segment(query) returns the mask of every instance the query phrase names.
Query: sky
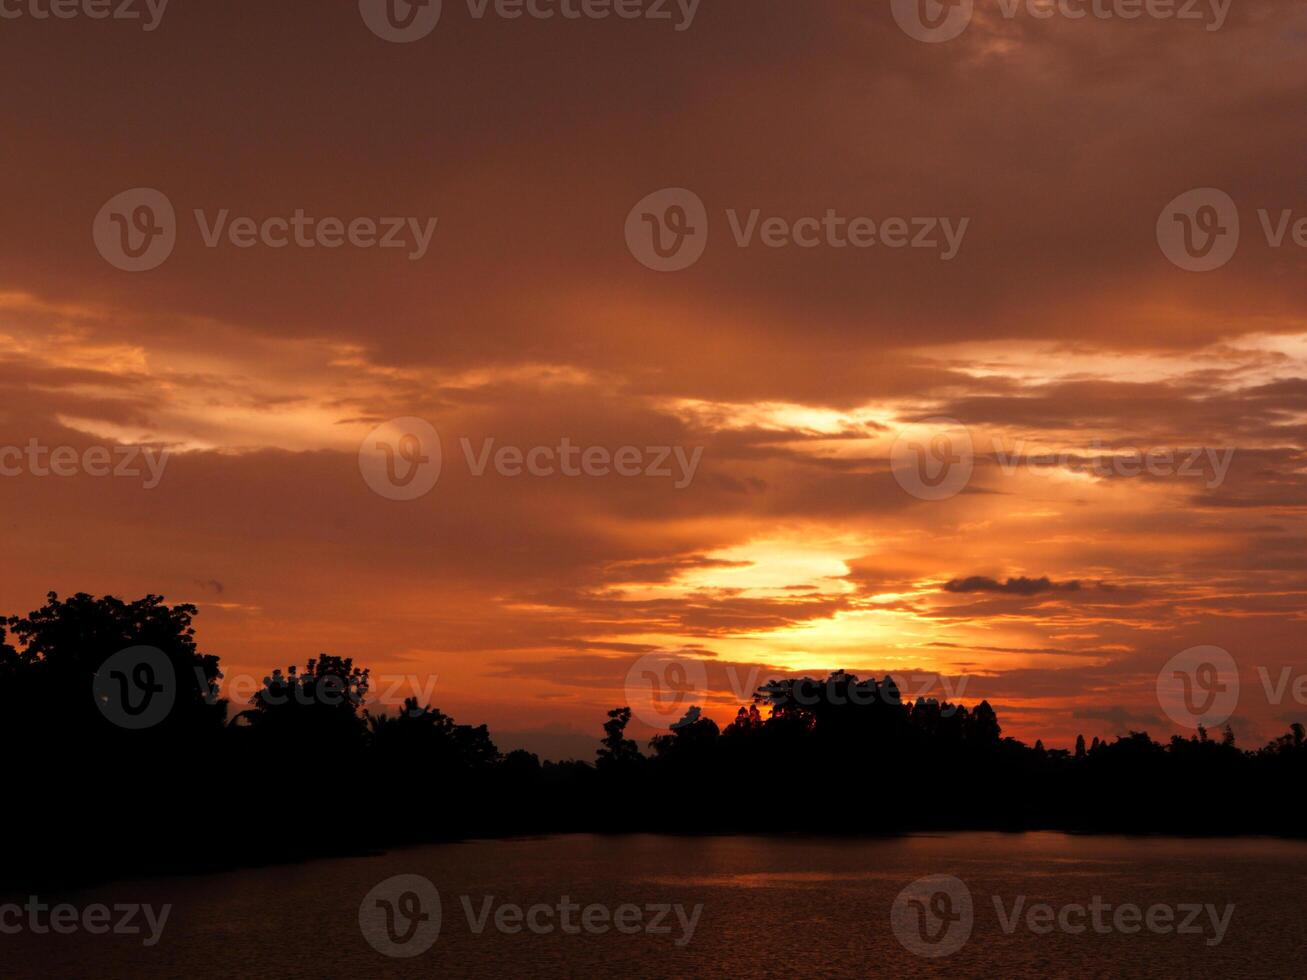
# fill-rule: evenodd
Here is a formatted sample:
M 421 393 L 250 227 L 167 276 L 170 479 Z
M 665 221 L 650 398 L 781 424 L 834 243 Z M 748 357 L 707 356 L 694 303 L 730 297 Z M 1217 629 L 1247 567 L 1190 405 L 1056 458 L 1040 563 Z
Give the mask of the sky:
M 0 457 L 0 611 L 24 613 L 52 590 L 194 602 L 200 649 L 220 656 L 230 682 L 330 652 L 367 664 L 392 700 L 419 693 L 462 722 L 488 723 L 501 744 L 555 755 L 588 752 L 608 709 L 640 699 L 647 665 L 678 663 L 694 689 L 671 705 L 637 711 L 634 734 L 693 703 L 724 724 L 760 679 L 797 672 L 903 676 L 929 693 L 994 704 L 1006 734 L 1068 748 L 1076 736 L 1185 733 L 1158 702 L 1158 671 L 1192 647 L 1218 646 L 1234 659 L 1241 693 L 1230 723 L 1244 745 L 1271 739 L 1307 710 L 1279 680 L 1302 675 L 1307 577 L 1307 237 L 1301 95 L 1307 82 L 1307 10 L 1262 0 L 1193 4 L 1185 16 L 1134 15 L 1130 1 L 1034 8 L 991 0 L 945 8 L 876 0 L 712 0 L 649 17 L 530 16 L 446 0 L 430 32 L 398 42 L 371 0 L 136 4 L 142 18 L 42 17 L 46 0 L 4 0 L 0 29 L 0 332 L 0 446 L 23 449 Z M 97 447 L 131 470 L 127 447 L 148 448 L 162 472 L 96 476 Z M 913 10 L 970 17 L 949 40 L 913 37 Z M 71 475 L 40 474 L 27 449 L 74 449 Z M 141 272 L 124 244 L 151 242 Z

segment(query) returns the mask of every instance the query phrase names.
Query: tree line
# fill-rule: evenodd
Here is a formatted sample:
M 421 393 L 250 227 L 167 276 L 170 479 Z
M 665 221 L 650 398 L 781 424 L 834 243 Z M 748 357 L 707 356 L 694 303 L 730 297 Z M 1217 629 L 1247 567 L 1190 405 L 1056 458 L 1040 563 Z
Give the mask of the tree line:
M 407 843 L 523 833 L 602 832 L 893 834 L 913 831 L 974 829 L 1187 834 L 1304 834 L 1291 787 L 1307 775 L 1303 726 L 1252 752 L 1241 749 L 1228 729 L 1217 739 L 1204 732 L 1159 743 L 1142 731 L 1055 751 L 1004 736 L 993 707 L 903 698 L 891 677 L 864 679 L 839 670 L 825 678 L 772 679 L 722 728 L 696 708 L 643 747 L 627 735 L 631 708 L 609 710 L 594 761 L 543 762 L 527 751 L 500 752 L 485 725 L 465 725 L 413 697 L 392 713 L 368 708 L 369 670 L 332 654 L 270 673 L 246 706 L 219 697 L 220 663 L 197 648 L 192 620 L 198 609 L 152 595 L 136 600 L 50 593 L 40 610 L 0 620 L 0 733 L 6 747 L 8 799 L 0 827 L 8 844 L 0 882 L 36 884 L 356 854 Z M 121 650 L 151 650 L 148 668 L 127 669 Z M 153 720 L 146 713 L 152 694 L 167 698 L 167 712 Z

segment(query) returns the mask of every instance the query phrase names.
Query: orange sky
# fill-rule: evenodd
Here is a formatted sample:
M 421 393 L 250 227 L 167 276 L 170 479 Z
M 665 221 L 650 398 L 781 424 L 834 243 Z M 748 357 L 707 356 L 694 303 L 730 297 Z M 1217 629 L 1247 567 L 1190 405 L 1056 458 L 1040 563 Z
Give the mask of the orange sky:
M 733 715 L 732 679 L 783 669 L 965 675 L 964 701 L 992 700 L 1008 734 L 1067 746 L 1077 733 L 1172 732 L 1153 695 L 1157 669 L 1182 649 L 1206 643 L 1229 649 L 1245 673 L 1235 729 L 1246 742 L 1272 737 L 1307 707 L 1267 702 L 1256 669 L 1304 671 L 1307 249 L 1263 240 L 1257 209 L 1307 218 L 1302 122 L 1307 14 L 1292 4 L 1236 0 L 1220 31 L 1178 21 L 1004 18 L 982 0 L 966 34 L 940 45 L 907 38 L 883 2 L 724 0 L 703 4 L 689 30 L 649 21 L 477 20 L 448 0 L 439 27 L 419 43 L 387 44 L 363 26 L 356 1 L 177 3 L 153 32 L 120 22 L 11 20 L 0 26 L 0 164 L 0 446 L 148 444 L 173 451 L 159 486 L 113 478 L 0 476 L 6 559 L 0 567 L 0 611 L 28 611 L 52 588 L 196 602 L 200 643 L 233 674 L 259 675 L 324 650 L 357 658 L 380 674 L 417 676 L 440 708 L 549 753 L 595 733 L 639 655 L 668 650 L 707 660 L 705 708 L 721 721 Z M 948 262 L 926 249 L 736 248 L 726 214 L 944 216 L 970 219 L 962 248 Z M 242 216 L 439 217 L 428 253 L 413 262 L 400 250 L 205 247 L 193 210 Z M 555 447 L 564 436 L 577 446 L 703 448 L 695 479 L 471 475 L 459 443 Z M 1239 206 L 1244 238 L 1233 260 L 1214 272 L 1183 272 L 1160 251 L 1154 230 L 1166 202 L 1196 187 L 1222 188 Z M 692 188 L 713 224 L 702 261 L 679 273 L 650 272 L 628 252 L 622 227 L 637 200 L 662 187 Z M 106 200 L 136 186 L 162 190 L 179 214 L 177 249 L 153 272 L 123 273 L 98 254 L 90 227 Z M 437 486 L 411 503 L 375 495 L 360 475 L 358 446 L 375 426 L 394 417 L 423 417 L 439 431 L 445 460 Z M 932 417 L 958 419 L 975 445 L 975 472 L 961 493 L 933 502 L 907 494 L 890 467 L 896 439 L 930 444 Z M 1225 477 L 1092 472 L 1083 459 L 1105 453 L 1210 447 Z M 1005 466 L 1007 455 L 1047 452 L 1064 460 Z

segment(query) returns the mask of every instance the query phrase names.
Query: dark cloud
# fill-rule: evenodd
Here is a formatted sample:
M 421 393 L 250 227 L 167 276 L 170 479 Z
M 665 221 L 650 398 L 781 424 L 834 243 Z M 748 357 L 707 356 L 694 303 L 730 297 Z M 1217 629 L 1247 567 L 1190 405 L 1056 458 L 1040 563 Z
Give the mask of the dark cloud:
M 1145 730 L 1151 728 L 1154 737 L 1160 737 L 1160 730 L 1171 727 L 1163 722 L 1157 714 L 1128 709 L 1120 706 L 1108 706 L 1106 707 L 1088 707 L 1072 709 L 1072 718 L 1104 722 L 1111 726 L 1111 735 L 1121 735 L 1130 730 Z
M 945 583 L 942 587 L 944 591 L 954 593 L 991 592 L 1014 595 L 1031 596 L 1048 592 L 1079 592 L 1083 586 L 1079 580 L 1056 583 L 1045 576 L 1034 580 L 1028 577 L 1008 578 L 1004 583 L 986 576 L 973 576 L 961 579 L 953 579 Z
M 1264 247 L 1253 208 L 1301 207 L 1302 9 L 1271 0 L 1241 1 L 1218 33 L 1173 22 L 1003 18 L 987 3 L 962 39 L 931 47 L 904 37 L 883 2 L 714 0 L 687 32 L 622 22 L 473 21 L 454 3 L 426 42 L 388 45 L 366 31 L 354 0 L 174 4 L 150 35 L 112 22 L 7 20 L 0 41 L 6 179 L 0 193 L 0 445 L 143 442 L 177 449 L 157 490 L 119 479 L 0 477 L 6 561 L 0 568 L 0 613 L 35 609 L 48 588 L 198 598 L 200 640 L 232 670 L 254 673 L 328 649 L 376 666 L 438 673 L 440 706 L 528 739 L 590 731 L 617 702 L 629 658 L 671 647 L 709 663 L 709 714 L 721 718 L 753 675 L 807 666 L 981 663 L 963 701 L 985 695 L 1011 712 L 1009 733 L 1073 736 L 1068 709 L 1121 711 L 1120 728 L 1149 716 L 1155 670 L 1186 645 L 1225 644 L 1242 662 L 1298 655 L 1307 578 L 1302 251 Z M 206 249 L 191 223 L 165 266 L 137 277 L 110 268 L 93 249 L 89 223 L 109 196 L 138 185 L 163 189 L 186 223 L 195 207 L 248 215 L 439 216 L 431 253 L 421 264 L 346 250 Z M 471 478 L 459 440 L 552 446 L 564 435 L 576 444 L 704 447 L 694 484 L 675 492 L 659 481 Z M 919 251 L 735 248 L 725 209 L 774 215 L 948 215 L 972 221 L 961 252 L 949 263 Z M 702 263 L 675 276 L 652 275 L 628 255 L 620 230 L 629 208 L 652 189 L 690 186 L 709 207 L 713 231 Z M 361 481 L 355 453 L 368 424 L 402 416 L 428 417 L 443 437 L 446 468 L 432 495 L 406 505 L 377 497 Z M 1229 266 L 1199 277 L 1170 266 L 1153 237 L 1158 211 L 1182 190 L 1220 185 L 1243 207 L 1245 239 Z M 956 498 L 925 502 L 896 483 L 888 459 L 905 420 L 956 417 L 976 437 L 976 472 Z M 1223 483 L 1093 471 L 1094 456 L 1187 445 L 1236 449 Z M 1038 570 L 1041 577 L 952 576 L 965 569 Z

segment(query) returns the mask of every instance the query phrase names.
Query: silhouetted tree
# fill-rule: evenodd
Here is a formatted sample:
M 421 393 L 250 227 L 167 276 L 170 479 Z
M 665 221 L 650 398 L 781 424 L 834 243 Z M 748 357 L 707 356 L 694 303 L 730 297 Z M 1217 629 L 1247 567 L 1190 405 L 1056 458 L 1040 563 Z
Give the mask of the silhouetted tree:
M 383 757 L 399 761 L 404 768 L 412 767 L 412 771 L 431 770 L 447 775 L 453 770 L 469 771 L 488 766 L 499 760 L 499 753 L 490 737 L 486 726 L 458 725 L 452 718 L 429 706 L 420 707 L 417 698 L 407 698 L 403 709 L 394 715 L 365 713 L 374 749 Z
M 308 661 L 303 672 L 292 664 L 284 673 L 279 669 L 263 679 L 263 686 L 250 699 L 251 707 L 232 720 L 234 724 L 249 723 L 263 739 L 316 744 L 322 748 L 329 744 L 354 744 L 360 742 L 366 727 L 363 705 L 369 688 L 369 671 L 355 666 L 352 659 L 325 654 Z
M 196 650 L 190 605 L 169 606 L 157 595 L 131 602 L 80 594 L 61 600 L 52 592 L 44 608 L 0 621 L 0 730 L 11 747 L 6 774 L 25 806 L 2 811 L 9 848 L 0 879 L 24 877 L 44 885 L 67 878 L 174 870 L 365 850 L 400 841 L 545 831 L 826 831 L 857 832 L 975 828 L 1224 834 L 1252 832 L 1305 835 L 1296 792 L 1307 774 L 1307 729 L 1299 723 L 1255 753 L 1239 750 L 1230 725 L 1217 742 L 1203 728 L 1162 745 L 1137 730 L 1112 740 L 1076 736 L 1074 753 L 1006 738 L 988 701 L 969 707 L 925 697 L 905 704 L 893 677 L 863 679 L 842 669 L 824 677 L 773 677 L 756 689 L 723 731 L 697 705 L 651 741 L 648 758 L 627 734 L 632 708 L 609 710 L 595 764 L 544 762 L 520 749 L 501 756 L 486 725 L 465 725 L 412 697 L 396 712 L 367 709 L 370 671 L 331 654 L 269 674 L 245 710 L 225 725 L 226 702 L 218 696 L 219 660 Z M 103 681 L 111 671 L 126 680 L 114 655 L 136 647 L 152 650 L 153 686 L 171 687 L 167 714 L 138 729 L 115 719 Z M 240 774 L 239 791 L 212 782 L 214 771 Z M 1188 805 L 1200 790 L 1203 807 Z
M 114 723 L 97 706 L 92 692 L 103 665 L 114 655 L 138 647 L 158 652 L 146 655 L 162 671 L 166 667 L 171 676 L 154 678 L 172 704 L 167 716 L 152 729 L 151 739 L 195 737 L 222 727 L 227 703 L 218 696 L 219 658 L 197 652 L 191 620 L 197 609 L 191 605 L 166 606 L 161 596 L 150 595 L 129 604 L 113 597 L 96 598 L 79 592 L 63 601 L 52 591 L 45 606 L 26 615 L 10 617 L 5 621 L 18 646 L 5 645 L 0 654 L 0 669 L 4 682 L 2 724 L 16 724 L 31 736 L 52 739 L 116 736 Z
M 226 702 L 218 696 L 219 660 L 197 650 L 191 623 L 195 606 L 170 606 L 154 594 L 132 602 L 78 593 L 63 600 L 51 591 L 44 606 L 24 616 L 8 617 L 0 641 L 0 734 L 6 746 L 6 781 L 24 801 L 20 829 L 16 810 L 6 814 L 7 868 L 0 872 L 38 874 L 50 882 L 79 873 L 119 871 L 135 857 L 161 847 L 177 867 L 190 859 L 179 838 L 183 827 L 224 823 L 224 811 L 211 775 L 222 759 Z M 166 828 L 177 828 L 177 839 Z
M 680 756 L 708 758 L 720 733 L 718 726 L 709 718 L 703 717 L 701 709 L 696 706 L 691 708 L 681 720 L 671 725 L 671 734 L 655 736 L 650 743 L 659 759 Z
M 605 734 L 597 754 L 597 764 L 602 768 L 628 766 L 644 760 L 635 741 L 625 737 L 625 730 L 632 717 L 631 707 L 623 707 L 608 711 L 608 720 L 603 727 Z

